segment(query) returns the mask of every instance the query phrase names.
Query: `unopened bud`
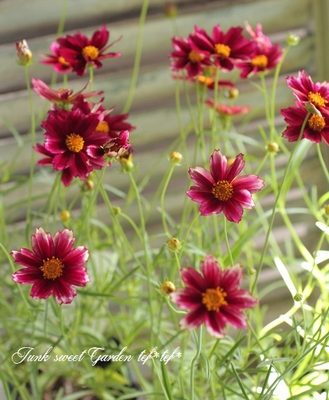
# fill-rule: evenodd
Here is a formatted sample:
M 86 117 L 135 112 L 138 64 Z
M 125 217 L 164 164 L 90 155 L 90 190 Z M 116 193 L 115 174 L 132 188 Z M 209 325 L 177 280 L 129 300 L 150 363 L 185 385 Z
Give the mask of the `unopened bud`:
M 113 207 L 113 211 L 114 215 L 119 215 L 121 212 L 121 208 L 119 207 Z
M 181 246 L 181 245 L 180 241 L 176 238 L 171 238 L 167 243 L 169 250 L 175 252 L 180 250 Z
M 183 158 L 181 153 L 175 151 L 171 153 L 169 159 L 172 164 L 176 166 L 179 166 L 181 161 L 182 161 Z
M 294 300 L 297 302 L 299 302 L 303 300 L 303 295 L 299 293 L 296 293 L 294 297 Z
M 291 33 L 290 32 L 286 38 L 286 41 L 288 45 L 292 46 L 296 46 L 298 45 L 300 41 L 300 37 L 298 35 Z
M 239 90 L 236 88 L 230 88 L 228 92 L 228 95 L 230 99 L 236 99 L 239 95 Z
M 324 207 L 325 214 L 329 216 L 329 204 L 326 204 Z
M 268 152 L 272 153 L 276 153 L 279 152 L 280 149 L 278 144 L 275 142 L 271 142 L 267 144 L 267 148 Z
M 24 66 L 31 64 L 32 57 L 32 53 L 28 46 L 28 45 L 25 39 L 23 40 L 15 43 L 16 47 L 16 52 L 18 60 L 18 64 Z
M 164 9 L 164 13 L 166 17 L 170 18 L 174 18 L 176 17 L 178 12 L 177 7 L 173 2 L 169 1 L 165 4 Z
M 132 159 L 132 154 L 130 150 L 128 150 L 123 153 L 119 155 L 118 155 L 117 159 L 118 161 L 121 165 L 124 172 L 129 172 L 133 170 L 134 166 Z
M 90 179 L 86 179 L 85 181 L 84 179 L 83 186 L 83 191 L 90 191 L 94 189 L 94 182 Z
M 170 294 L 174 292 L 176 289 L 176 288 L 173 282 L 169 281 L 165 281 L 160 285 L 160 289 L 161 293 L 165 296 Z
M 60 220 L 64 223 L 68 222 L 69 221 L 71 216 L 70 217 L 70 212 L 68 210 L 64 210 L 60 212 Z

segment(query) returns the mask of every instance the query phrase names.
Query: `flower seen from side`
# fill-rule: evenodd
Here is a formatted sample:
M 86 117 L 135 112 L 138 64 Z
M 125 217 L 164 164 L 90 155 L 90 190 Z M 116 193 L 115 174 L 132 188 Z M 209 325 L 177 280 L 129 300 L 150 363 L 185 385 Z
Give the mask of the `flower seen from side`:
M 181 269 L 181 278 L 186 287 L 176 289 L 176 291 L 170 295 L 172 301 L 176 303 L 180 309 L 190 310 L 180 323 L 181 329 L 193 329 L 198 327 L 204 323 L 210 335 L 219 338 L 224 337 L 227 323 L 238 329 L 247 329 L 247 317 L 243 314 L 241 310 L 249 309 L 257 305 L 257 299 L 252 296 L 247 290 L 240 289 L 243 276 L 241 265 L 236 265 L 222 270 L 219 264 L 213 256 L 207 255 L 201 263 L 201 273 L 191 267 Z
M 83 92 L 88 86 L 90 82 L 87 82 L 85 86 L 79 91 L 75 93 L 70 89 L 62 89 L 56 90 L 52 89 L 45 83 L 41 79 L 31 79 L 32 83 L 34 92 L 38 94 L 41 97 L 52 102 L 60 105 L 73 104 L 76 102 L 78 97 L 81 96 L 83 100 L 89 98 L 103 94 L 102 90 L 97 92 L 95 91 L 84 93 Z
M 311 77 L 303 71 L 299 71 L 297 78 L 293 76 L 288 76 L 286 79 L 288 86 L 292 89 L 293 93 L 298 101 L 303 104 L 311 103 L 315 107 L 321 111 L 325 108 L 329 106 L 329 85 L 327 82 L 319 83 L 321 82 L 314 83 Z
M 246 114 L 251 110 L 251 106 L 231 106 L 223 104 L 218 103 L 214 104 L 214 99 L 210 98 L 204 103 L 211 108 L 215 108 L 216 111 L 221 115 L 229 115 Z
M 22 284 L 32 284 L 30 295 L 35 299 L 45 299 L 53 295 L 59 304 L 68 304 L 72 302 L 77 293 L 74 286 L 84 287 L 90 280 L 85 265 L 89 256 L 87 248 L 80 246 L 73 248 L 75 239 L 72 230 L 66 229 L 58 232 L 53 236 L 42 228 L 37 228 L 35 234 L 31 235 L 31 246 L 32 250 L 26 248 L 22 248 L 18 251 L 12 251 L 11 255 L 14 259 L 15 263 L 23 266 L 23 268 L 17 271 L 12 275 L 12 279 L 16 282 Z
M 44 55 L 42 56 L 46 59 L 40 61 L 41 64 L 48 65 L 52 66 L 54 71 L 61 74 L 65 74 L 70 72 L 72 71 L 72 67 L 70 63 L 61 55 L 61 47 L 58 42 L 54 42 L 50 45 L 50 49 L 52 54 L 48 55 Z
M 233 162 L 229 165 L 226 156 L 221 154 L 220 150 L 215 150 L 210 158 L 210 172 L 202 167 L 189 168 L 189 174 L 191 178 L 197 186 L 193 186 L 185 193 L 194 201 L 200 203 L 200 212 L 202 216 L 223 213 L 228 220 L 237 223 L 241 221 L 243 209 L 250 209 L 254 207 L 254 202 L 251 195 L 261 190 L 264 185 L 264 181 L 254 174 L 248 175 L 238 176 L 242 170 L 244 166 L 243 154 L 237 155 Z

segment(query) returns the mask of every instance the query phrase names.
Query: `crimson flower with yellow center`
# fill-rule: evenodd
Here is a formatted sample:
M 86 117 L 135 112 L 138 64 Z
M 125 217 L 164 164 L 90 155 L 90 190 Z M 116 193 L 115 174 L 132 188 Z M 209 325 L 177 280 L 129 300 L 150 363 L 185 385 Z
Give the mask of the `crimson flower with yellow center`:
M 297 78 L 289 75 L 286 80 L 288 86 L 292 89 L 293 93 L 298 101 L 303 104 L 310 103 L 315 107 L 322 112 L 324 107 L 328 109 L 329 105 L 329 86 L 328 82 L 319 83 L 321 82 L 314 83 L 311 77 L 303 71 L 299 71 Z
M 43 121 L 42 126 L 45 130 L 45 141 L 43 145 L 38 144 L 34 147 L 36 151 L 46 156 L 37 163 L 41 165 L 51 164 L 56 171 L 62 171 L 62 181 L 65 186 L 69 186 L 74 177 L 79 177 L 84 180 L 94 169 L 100 169 L 105 165 L 104 153 L 101 147 L 110 139 L 109 135 L 105 132 L 95 132 L 102 118 L 102 114 L 91 113 L 85 114 L 78 108 L 69 111 L 61 109 L 57 109 L 49 111 L 47 120 Z
M 225 328 L 228 323 L 238 329 L 247 329 L 247 318 L 240 310 L 249 309 L 257 305 L 257 300 L 246 290 L 240 289 L 242 278 L 242 267 L 238 265 L 222 270 L 219 264 L 213 256 L 207 255 L 201 263 L 201 273 L 190 267 L 181 269 L 181 278 L 187 287 L 175 289 L 177 290 L 170 294 L 171 300 L 175 302 L 180 308 L 190 310 L 188 314 L 181 320 L 180 325 L 182 329 L 193 329 L 198 327 L 204 323 L 210 335 L 221 338 L 225 335 Z
M 194 33 L 190 37 L 192 49 L 196 51 L 206 59 L 210 59 L 215 66 L 219 67 L 223 70 L 228 71 L 232 70 L 235 66 L 239 68 L 238 61 L 249 59 L 251 54 L 253 53 L 256 46 L 255 43 L 242 36 L 243 27 L 232 27 L 226 32 L 222 32 L 220 25 L 217 25 L 213 28 L 211 37 L 204 29 L 196 28 Z
M 73 72 L 80 76 L 84 75 L 88 66 L 92 66 L 96 68 L 102 67 L 102 63 L 101 61 L 107 58 L 112 58 L 121 56 L 121 53 L 117 52 L 107 52 L 108 50 L 115 42 L 108 45 L 107 44 L 110 35 L 104 24 L 101 29 L 94 32 L 91 38 L 89 38 L 80 32 L 78 32 L 73 35 L 68 35 L 63 38 L 58 38 L 57 42 L 59 46 L 57 53 L 59 57 L 58 61 L 64 60 L 71 68 Z
M 309 115 L 305 105 L 297 100 L 295 100 L 295 107 L 289 107 L 281 110 L 281 112 L 287 125 L 286 129 L 283 131 L 282 136 L 288 139 L 289 142 L 293 142 L 299 139 L 307 139 L 314 143 L 320 143 L 323 139 L 326 144 L 329 145 L 329 113 L 326 109 L 321 107 L 323 113 L 316 112 Z M 303 131 L 301 134 L 301 129 L 306 118 L 308 118 Z
M 15 263 L 24 266 L 12 275 L 12 279 L 16 282 L 22 284 L 33 284 L 30 294 L 33 299 L 45 299 L 53 295 L 59 304 L 68 304 L 72 302 L 77 293 L 73 286 L 85 286 L 90 280 L 85 267 L 87 261 L 89 256 L 87 248 L 80 246 L 73 248 L 75 239 L 71 230 L 67 229 L 58 232 L 52 237 L 50 233 L 45 232 L 43 228 L 37 228 L 35 234 L 31 236 L 31 244 L 32 250 L 25 248 L 21 248 L 20 251 L 12 251 L 11 255 L 14 259 Z
M 201 204 L 199 208 L 201 215 L 205 216 L 213 214 L 218 214 L 222 212 L 228 220 L 236 223 L 240 222 L 243 213 L 243 209 L 251 209 L 255 205 L 251 195 L 256 192 L 260 191 L 264 185 L 264 181 L 256 175 L 246 175 L 238 177 L 244 166 L 243 154 L 237 155 L 233 162 L 229 166 L 226 156 L 221 154 L 220 150 L 215 150 L 210 158 L 210 172 L 201 167 L 191 168 L 188 171 L 191 178 L 198 186 L 192 186 L 186 193 L 192 200 Z

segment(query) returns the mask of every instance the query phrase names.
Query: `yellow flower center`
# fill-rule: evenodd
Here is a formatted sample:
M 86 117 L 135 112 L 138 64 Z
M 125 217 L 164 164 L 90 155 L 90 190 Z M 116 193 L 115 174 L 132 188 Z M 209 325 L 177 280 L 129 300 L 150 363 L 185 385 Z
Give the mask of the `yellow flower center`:
M 47 258 L 48 259 L 43 261 L 43 265 L 39 268 L 43 273 L 43 277 L 46 279 L 50 279 L 54 280 L 62 275 L 63 270 L 64 266 L 61 261 L 53 256 L 51 259 Z
M 70 66 L 70 63 L 63 58 L 65 57 L 59 56 L 58 58 L 58 62 L 63 65 L 66 66 Z
M 316 106 L 327 106 L 325 105 L 329 102 L 321 96 L 320 93 L 316 92 L 317 93 L 311 92 L 309 92 L 308 95 L 309 100 Z
M 317 114 L 312 114 L 312 115 L 308 120 L 308 125 L 313 131 L 320 132 L 322 131 L 326 124 L 325 119 Z
M 89 45 L 82 49 L 82 54 L 84 57 L 88 57 L 90 60 L 94 60 L 98 57 L 99 53 L 99 51 L 95 46 Z
M 212 188 L 211 191 L 215 198 L 216 198 L 222 201 L 226 201 L 230 199 L 233 195 L 234 192 L 233 187 L 231 183 L 225 180 L 221 180 L 215 183 L 214 183 Z
M 214 311 L 218 312 L 221 306 L 226 305 L 228 304 L 225 298 L 227 294 L 222 288 L 218 287 L 215 289 L 206 289 L 206 293 L 202 293 L 202 302 L 206 307 L 208 311 Z
M 220 55 L 220 56 L 224 58 L 229 57 L 231 52 L 231 48 L 228 46 L 224 44 L 222 44 L 218 43 L 220 44 L 215 44 L 215 49 L 216 53 Z
M 74 133 L 70 133 L 66 138 L 65 142 L 68 149 L 69 150 L 76 153 L 80 152 L 83 148 L 84 144 L 84 139 L 79 135 Z
M 108 122 L 104 121 L 103 121 L 101 122 L 100 122 L 97 126 L 95 130 L 97 131 L 95 132 L 101 132 L 108 133 L 110 130 Z
M 204 59 L 204 55 L 200 54 L 196 51 L 195 50 L 191 50 L 188 55 L 188 58 L 192 63 L 196 63 L 202 61 Z
M 267 56 L 263 55 L 258 55 L 254 57 L 253 57 L 251 61 L 252 65 L 255 67 L 262 68 L 266 68 L 268 64 L 268 60 Z

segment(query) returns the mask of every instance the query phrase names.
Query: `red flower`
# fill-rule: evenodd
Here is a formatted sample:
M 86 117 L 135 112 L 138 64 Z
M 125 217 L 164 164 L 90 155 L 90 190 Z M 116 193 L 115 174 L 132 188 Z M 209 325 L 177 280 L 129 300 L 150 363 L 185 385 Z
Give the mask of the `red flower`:
M 101 61 L 107 58 L 120 57 L 121 53 L 106 52 L 115 42 L 108 45 L 107 44 L 109 37 L 109 33 L 104 24 L 101 29 L 95 32 L 90 39 L 79 32 L 74 35 L 68 35 L 64 38 L 56 39 L 60 47 L 58 51 L 61 57 L 62 57 L 71 65 L 73 72 L 81 76 L 85 74 L 87 65 L 97 68 L 103 67 Z
M 236 66 L 238 67 L 237 61 L 249 59 L 255 48 L 255 43 L 243 37 L 242 33 L 243 27 L 231 27 L 226 34 L 221 31 L 220 25 L 216 25 L 213 29 L 211 38 L 204 29 L 196 29 L 194 33 L 191 37 L 192 50 L 193 49 L 201 54 L 206 58 L 211 59 L 215 65 L 219 67 L 223 70 L 230 71 Z
M 98 92 L 94 91 L 86 93 L 82 93 L 88 86 L 89 82 L 78 92 L 74 93 L 73 90 L 65 89 L 56 90 L 52 89 L 40 79 L 35 79 L 31 79 L 33 85 L 33 89 L 39 96 L 48 100 L 55 103 L 66 104 L 71 104 L 75 103 L 78 97 L 80 96 L 84 99 L 100 95 L 104 92 L 100 91 Z
M 185 70 L 189 79 L 194 78 L 199 75 L 203 74 L 204 65 L 210 65 L 210 60 L 206 59 L 204 55 L 193 49 L 190 37 L 188 39 L 176 36 L 172 40 L 172 44 L 175 50 L 168 56 L 172 58 L 171 67 L 172 71 L 180 71 Z
M 215 108 L 218 113 L 222 115 L 231 115 L 242 114 L 246 114 L 251 110 L 251 106 L 233 106 L 225 105 L 218 103 L 217 102 Z M 214 99 L 209 99 L 204 103 L 207 105 L 211 108 L 214 108 Z
M 215 150 L 210 158 L 210 172 L 201 167 L 191 168 L 188 171 L 191 178 L 198 186 L 193 186 L 186 193 L 192 200 L 201 204 L 199 209 L 202 216 L 206 216 L 223 212 L 226 218 L 230 221 L 237 223 L 241 220 L 244 208 L 249 209 L 254 208 L 254 203 L 251 194 L 260 191 L 264 185 L 264 181 L 256 175 L 246 175 L 237 177 L 244 167 L 243 154 L 239 154 L 231 165 L 228 166 L 227 159 L 219 150 Z
M 129 141 L 129 132 L 127 129 L 126 131 L 122 131 L 117 137 L 113 138 L 112 138 L 106 143 L 102 146 L 105 154 L 109 157 L 114 158 L 119 156 L 127 152 L 127 151 L 131 151 L 131 145 Z
M 247 317 L 240 311 L 251 308 L 257 305 L 257 300 L 246 290 L 239 289 L 242 279 L 242 267 L 238 265 L 222 270 L 219 264 L 213 256 L 207 255 L 204 261 L 201 262 L 201 274 L 192 267 L 182 269 L 181 274 L 182 281 L 188 286 L 183 288 L 179 288 L 169 296 L 180 308 L 191 310 L 182 320 L 180 323 L 181 328 L 193 329 L 199 327 L 203 322 L 211 335 L 220 338 L 224 336 L 226 325 L 230 324 L 239 329 L 247 329 Z
M 324 112 L 320 113 L 319 111 L 311 114 L 308 118 L 304 131 L 302 132 L 301 139 L 307 139 L 315 143 L 320 143 L 322 138 L 326 144 L 329 145 L 329 112 L 322 108 Z M 308 112 L 304 105 L 297 100 L 295 100 L 296 107 L 289 107 L 281 110 L 281 114 L 284 116 L 284 120 L 288 125 L 281 135 L 286 138 L 287 138 L 289 142 L 297 141 L 301 133 L 301 129 Z
M 54 71 L 58 73 L 62 73 L 62 74 L 71 72 L 72 71 L 72 67 L 70 63 L 61 55 L 59 43 L 55 42 L 53 42 L 50 47 L 50 51 L 51 50 L 53 54 L 51 55 L 43 55 L 46 59 L 39 62 L 42 64 L 49 65 L 53 66 Z
M 35 148 L 39 153 L 48 156 L 37 163 L 40 165 L 51 164 L 56 171 L 62 171 L 62 181 L 65 186 L 69 186 L 74 177 L 79 177 L 84 180 L 93 169 L 100 169 L 105 165 L 104 153 L 101 146 L 109 140 L 108 134 L 100 132 L 95 133 L 96 128 L 101 121 L 101 114 L 91 113 L 87 115 L 78 109 L 73 109 L 69 111 L 61 109 L 56 109 L 48 112 L 48 119 L 42 122 L 42 127 L 46 130 L 45 135 L 46 139 L 44 145 L 38 144 Z
M 72 302 L 77 293 L 73 286 L 85 286 L 90 280 L 85 268 L 85 264 L 88 259 L 88 250 L 82 246 L 77 247 L 73 249 L 75 239 L 71 230 L 67 229 L 58 232 L 52 237 L 50 233 L 45 232 L 42 228 L 37 228 L 35 234 L 31 236 L 31 243 L 32 251 L 26 248 L 21 248 L 20 251 L 12 251 L 11 254 L 17 264 L 24 266 L 12 275 L 12 279 L 16 282 L 22 284 L 33 284 L 30 294 L 34 299 L 46 299 L 52 294 L 59 304 L 68 304 Z
M 294 94 L 299 102 L 303 104 L 308 103 L 312 104 L 321 111 L 323 110 L 323 107 L 329 107 L 329 85 L 327 82 L 319 83 L 313 83 L 312 78 L 303 71 L 299 71 L 298 77 L 287 77 L 287 85 L 292 89 Z

